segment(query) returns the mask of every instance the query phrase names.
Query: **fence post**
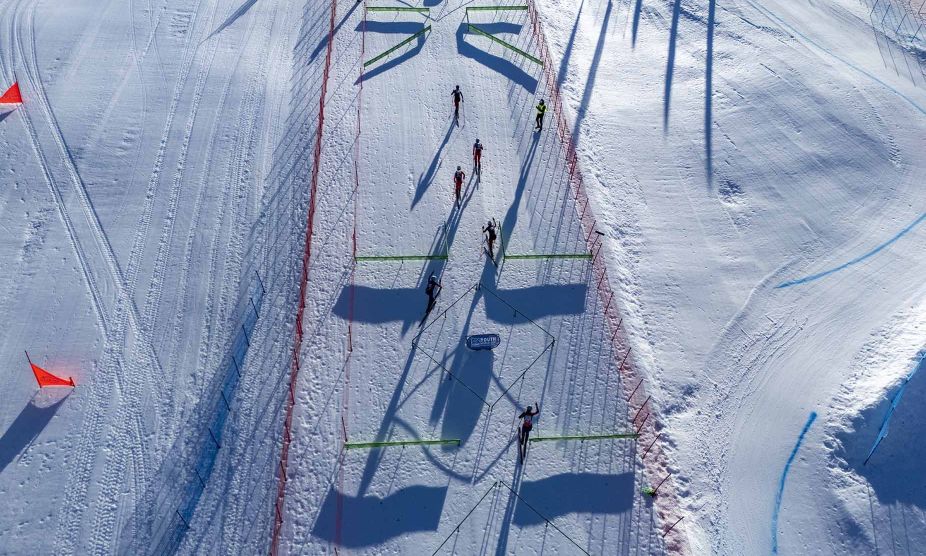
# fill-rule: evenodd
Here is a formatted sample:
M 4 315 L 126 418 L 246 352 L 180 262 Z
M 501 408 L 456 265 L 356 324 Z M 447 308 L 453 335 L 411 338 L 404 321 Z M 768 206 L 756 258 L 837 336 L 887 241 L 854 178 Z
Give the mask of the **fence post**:
M 632 349 L 632 347 L 630 347 L 624 357 L 618 370 L 618 374 L 622 370 L 627 359 Z
M 683 518 L 684 520 L 684 515 L 674 522 L 662 535 L 664 538 Z
M 643 380 L 642 378 L 641 378 L 638 384 L 631 393 L 628 397 L 628 401 L 632 400 L 633 397 L 636 392 L 642 384 Z
M 208 429 L 211 437 L 216 446 L 216 447 L 220 449 L 221 447 L 220 443 L 218 442 L 210 426 Z
M 643 427 L 651 414 L 650 412 L 647 412 L 644 419 L 636 430 L 636 434 L 639 435 L 642 430 Z
M 244 326 L 244 324 L 242 324 L 241 327 L 244 333 L 248 347 L 250 347 L 250 343 L 248 335 L 246 330 Z
M 641 457 L 641 460 L 644 460 L 649 451 L 660 437 L 662 433 L 658 433 L 652 442 L 647 447 L 644 451 Z
M 266 292 L 264 285 L 258 271 L 254 270 L 261 288 L 262 293 L 262 297 Z
M 635 414 L 633 420 L 632 418 L 631 423 L 635 423 L 636 419 L 639 415 L 650 399 L 650 396 L 648 396 L 640 407 Z

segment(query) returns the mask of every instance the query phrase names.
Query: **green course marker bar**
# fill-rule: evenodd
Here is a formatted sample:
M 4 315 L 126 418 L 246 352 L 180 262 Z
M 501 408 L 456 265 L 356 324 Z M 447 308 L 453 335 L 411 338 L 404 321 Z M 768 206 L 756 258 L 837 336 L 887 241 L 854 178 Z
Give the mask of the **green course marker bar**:
M 505 259 L 549 259 L 553 258 L 562 259 L 591 259 L 592 255 L 589 253 L 554 253 L 550 254 L 517 254 L 505 255 Z
M 416 260 L 448 260 L 448 254 L 444 254 L 442 255 L 407 255 L 385 256 L 356 256 L 354 260 L 358 262 L 381 261 L 393 261 Z
M 429 9 L 430 8 L 397 6 L 368 6 L 366 11 L 379 12 L 410 12 L 429 13 Z
M 496 5 L 490 6 L 479 6 L 467 7 L 466 10 L 467 12 L 472 11 L 526 11 L 529 7 L 526 5 L 514 5 L 510 6 Z
M 621 433 L 617 434 L 591 435 L 552 436 L 548 437 L 529 437 L 529 442 L 554 441 L 583 440 L 619 439 L 636 439 L 640 435 L 633 433 Z
M 543 66 L 543 62 L 539 59 L 512 45 L 483 30 L 472 24 L 468 24 L 468 29 L 484 36 L 515 52 L 540 65 Z
M 364 68 L 387 56 L 396 50 L 409 43 L 419 36 L 431 30 L 431 24 L 418 31 L 395 46 L 364 63 Z
M 349 442 L 345 443 L 345 449 L 351 449 L 376 448 L 395 446 L 420 445 L 447 445 L 454 444 L 460 446 L 460 439 L 449 439 L 447 440 L 418 440 L 396 441 L 370 442 Z

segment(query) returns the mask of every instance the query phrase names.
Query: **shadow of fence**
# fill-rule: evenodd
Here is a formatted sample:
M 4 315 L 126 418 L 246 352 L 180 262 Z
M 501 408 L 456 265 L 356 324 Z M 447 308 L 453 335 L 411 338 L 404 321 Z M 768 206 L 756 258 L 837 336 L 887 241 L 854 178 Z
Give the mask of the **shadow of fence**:
M 231 415 L 244 361 L 249 349 L 251 336 L 258 319 L 265 292 L 262 279 L 255 271 L 252 282 L 237 301 L 231 322 L 235 328 L 230 346 L 212 379 L 210 386 L 187 420 L 184 429 L 188 434 L 180 433 L 149 485 L 146 499 L 151 500 L 151 505 L 137 508 L 134 522 L 135 528 L 124 535 L 120 553 L 140 553 L 169 554 L 178 550 L 191 521 L 197 505 L 213 472 L 225 432 L 225 425 Z
M 916 86 L 926 84 L 926 19 L 925 4 L 919 6 L 919 12 L 913 2 L 906 0 L 863 0 L 863 4 L 869 8 L 869 20 L 876 34 L 875 38 L 885 64 L 894 68 L 896 74 L 908 77 Z

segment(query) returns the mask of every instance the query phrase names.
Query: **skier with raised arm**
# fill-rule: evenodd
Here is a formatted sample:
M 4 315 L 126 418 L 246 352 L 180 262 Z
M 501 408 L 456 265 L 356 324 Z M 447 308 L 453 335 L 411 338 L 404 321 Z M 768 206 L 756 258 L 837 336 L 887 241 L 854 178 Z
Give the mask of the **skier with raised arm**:
M 520 414 L 518 418 L 522 420 L 519 432 L 519 442 L 521 462 L 522 464 L 526 454 L 529 434 L 532 428 L 532 418 L 540 413 L 539 403 L 535 402 L 537 410 L 533 411 L 532 406 L 528 406 L 525 411 Z

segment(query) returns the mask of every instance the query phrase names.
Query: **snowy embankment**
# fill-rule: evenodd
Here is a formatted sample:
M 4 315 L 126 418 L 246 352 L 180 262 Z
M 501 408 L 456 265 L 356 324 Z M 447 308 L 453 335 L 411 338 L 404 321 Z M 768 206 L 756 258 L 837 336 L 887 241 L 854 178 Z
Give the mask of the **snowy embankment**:
M 563 56 L 563 87 L 580 127 L 579 147 L 593 184 L 589 188 L 618 257 L 610 258 L 631 312 L 627 320 L 659 389 L 657 396 L 669 418 L 670 455 L 685 485 L 689 535 L 695 552 L 766 554 L 776 546 L 783 553 L 869 553 L 922 545 L 926 499 L 918 487 L 900 488 L 925 472 L 912 440 L 902 436 L 924 422 L 914 376 L 897 414 L 906 425 L 892 421 L 892 432 L 866 467 L 862 463 L 877 435 L 896 385 L 915 367 L 926 340 L 917 316 L 926 295 L 922 250 L 926 233 L 926 158 L 922 157 L 926 127 L 926 85 L 923 78 L 923 42 L 910 40 L 920 22 L 897 11 L 903 5 L 843 0 L 824 2 L 624 2 L 539 0 L 554 50 Z M 819 415 L 809 429 L 783 482 L 784 469 L 811 411 Z M 783 488 L 777 530 L 771 529 L 780 484 Z

